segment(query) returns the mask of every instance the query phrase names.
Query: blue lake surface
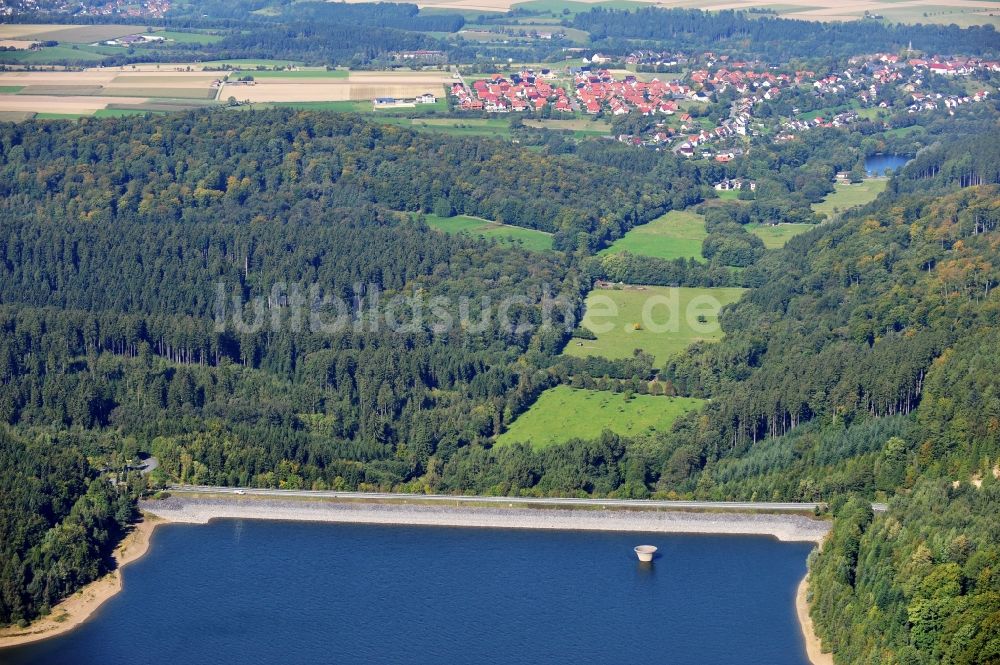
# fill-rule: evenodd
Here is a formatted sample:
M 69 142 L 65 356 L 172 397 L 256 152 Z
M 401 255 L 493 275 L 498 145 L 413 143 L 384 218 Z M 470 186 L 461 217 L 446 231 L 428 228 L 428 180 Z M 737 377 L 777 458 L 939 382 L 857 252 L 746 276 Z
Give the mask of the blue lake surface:
M 897 155 L 889 155 L 879 154 L 865 158 L 865 170 L 869 176 L 882 176 L 887 168 L 894 171 L 900 168 L 909 161 L 908 157 Z
M 0 651 L 0 662 L 7 664 L 147 664 L 422 663 L 671 663 L 808 665 L 794 606 L 795 589 L 805 572 L 810 543 L 783 543 L 768 537 L 678 535 L 344 525 L 223 519 L 206 525 L 166 525 L 156 529 L 149 554 L 124 569 L 124 590 L 105 604 L 91 620 L 66 635 L 15 650 Z M 638 563 L 631 548 L 642 543 L 658 545 L 661 553 L 652 565 Z

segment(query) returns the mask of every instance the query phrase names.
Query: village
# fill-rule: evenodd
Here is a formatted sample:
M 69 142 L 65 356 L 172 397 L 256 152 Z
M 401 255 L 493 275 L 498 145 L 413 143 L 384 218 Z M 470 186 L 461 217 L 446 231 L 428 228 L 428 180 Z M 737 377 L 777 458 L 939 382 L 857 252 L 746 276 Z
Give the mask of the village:
M 644 133 L 618 133 L 613 138 L 629 144 L 671 150 L 679 156 L 711 158 L 723 163 L 744 154 L 748 136 L 761 134 L 767 122 L 755 116 L 755 110 L 788 96 L 800 100 L 805 94 L 819 110 L 803 111 L 793 106 L 787 113 L 767 113 L 776 142 L 792 140 L 805 131 L 821 127 L 842 127 L 876 116 L 880 110 L 893 113 L 943 110 L 953 114 L 956 107 L 986 100 L 991 92 L 985 88 L 959 93 L 949 83 L 978 74 L 1000 73 L 1000 62 L 961 57 L 906 58 L 898 55 L 879 53 L 852 58 L 847 69 L 819 74 L 809 70 L 783 71 L 763 63 L 732 60 L 727 56 L 706 53 L 696 56 L 667 52 L 635 51 L 624 57 L 625 69 L 612 69 L 615 58 L 599 53 L 582 58 L 582 64 L 561 70 L 545 68 L 523 68 L 514 72 L 452 83 L 449 90 L 457 111 L 492 113 L 538 113 L 555 116 L 597 116 L 615 118 L 633 113 L 656 119 Z M 725 95 L 734 96 L 727 117 L 711 124 L 698 110 Z M 692 65 L 699 67 L 679 74 L 657 70 Z

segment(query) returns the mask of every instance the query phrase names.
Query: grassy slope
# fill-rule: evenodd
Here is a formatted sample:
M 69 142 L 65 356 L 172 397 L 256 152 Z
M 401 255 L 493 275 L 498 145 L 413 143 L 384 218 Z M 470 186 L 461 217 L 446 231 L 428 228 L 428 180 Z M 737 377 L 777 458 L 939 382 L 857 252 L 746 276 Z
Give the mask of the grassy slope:
M 686 210 L 670 212 L 644 225 L 636 227 L 600 253 L 610 253 L 627 251 L 633 254 L 656 257 L 665 259 L 690 258 L 704 261 L 701 253 L 702 242 L 706 236 L 703 216 Z
M 432 228 L 449 233 L 466 232 L 500 240 L 511 241 L 520 241 L 525 248 L 535 251 L 547 251 L 552 249 L 552 239 L 549 234 L 536 230 L 498 224 L 487 220 L 463 215 L 446 218 L 431 214 L 426 216 L 427 224 Z
M 860 183 L 847 185 L 839 183 L 835 185 L 835 191 L 827 196 L 823 201 L 812 206 L 813 210 L 830 218 L 834 216 L 834 207 L 841 212 L 853 207 L 866 204 L 874 200 L 885 188 L 888 181 L 884 178 L 867 179 Z
M 768 225 L 758 225 L 752 224 L 747 226 L 747 230 L 761 238 L 768 249 L 781 248 L 787 243 L 789 239 L 814 227 L 812 224 L 790 224 Z
M 532 407 L 513 422 L 507 431 L 497 438 L 497 445 L 528 441 L 534 448 L 542 448 L 575 438 L 594 439 L 607 429 L 623 435 L 635 435 L 651 430 L 666 431 L 676 418 L 686 412 L 700 407 L 703 401 L 691 398 L 673 398 L 637 394 L 630 401 L 621 393 L 571 388 L 567 386 L 558 386 L 542 393 Z
M 737 301 L 745 290 L 738 288 L 692 288 L 646 287 L 642 290 L 594 290 L 588 296 L 586 303 L 587 310 L 581 325 L 595 332 L 597 340 L 571 339 L 564 350 L 566 354 L 574 356 L 602 356 L 613 359 L 630 357 L 636 347 L 654 355 L 657 367 L 662 367 L 667 359 L 682 352 L 694 342 L 702 340 L 710 341 L 720 339 L 722 335 L 718 322 L 718 312 L 723 305 Z M 650 321 L 643 322 L 643 309 L 647 301 L 663 303 L 650 307 Z M 617 309 L 617 315 L 609 314 L 609 299 Z M 670 318 L 676 313 L 676 324 L 668 325 Z M 642 323 L 642 330 L 633 330 L 634 323 Z M 698 321 L 698 315 L 705 316 L 705 324 Z M 669 327 L 666 332 L 657 327 Z

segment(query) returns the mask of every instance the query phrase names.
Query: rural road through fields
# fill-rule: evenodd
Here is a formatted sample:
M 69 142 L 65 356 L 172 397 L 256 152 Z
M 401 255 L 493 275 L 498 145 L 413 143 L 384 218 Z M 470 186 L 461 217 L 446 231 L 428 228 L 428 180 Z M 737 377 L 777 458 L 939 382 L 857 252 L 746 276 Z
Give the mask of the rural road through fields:
M 270 497 L 293 497 L 402 502 L 414 501 L 423 502 L 466 503 L 529 506 L 533 505 L 562 507 L 587 506 L 617 508 L 645 508 L 691 510 L 707 510 L 786 512 L 809 512 L 826 505 L 821 503 L 774 502 L 729 502 L 571 498 L 505 497 L 459 495 L 438 495 L 358 492 L 301 490 L 261 489 L 206 486 L 170 485 L 167 490 L 173 493 L 238 495 Z M 873 503 L 872 507 L 878 513 L 886 510 L 885 504 Z

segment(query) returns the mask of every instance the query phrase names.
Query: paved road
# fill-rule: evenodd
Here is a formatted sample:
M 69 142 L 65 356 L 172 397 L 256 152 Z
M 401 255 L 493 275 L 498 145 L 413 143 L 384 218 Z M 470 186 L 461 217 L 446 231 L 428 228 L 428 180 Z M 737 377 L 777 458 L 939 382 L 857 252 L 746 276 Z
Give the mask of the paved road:
M 195 494 L 245 495 L 271 497 L 305 497 L 356 500 L 411 501 L 430 502 L 495 504 L 508 506 L 517 505 L 572 506 L 679 509 L 722 509 L 744 511 L 794 512 L 809 512 L 826 505 L 821 503 L 773 502 L 724 502 L 571 498 L 497 497 L 458 495 L 436 495 L 358 492 L 233 488 L 229 487 L 174 485 L 168 488 L 170 492 L 180 494 L 186 493 Z M 885 504 L 872 504 L 875 511 L 885 511 Z

